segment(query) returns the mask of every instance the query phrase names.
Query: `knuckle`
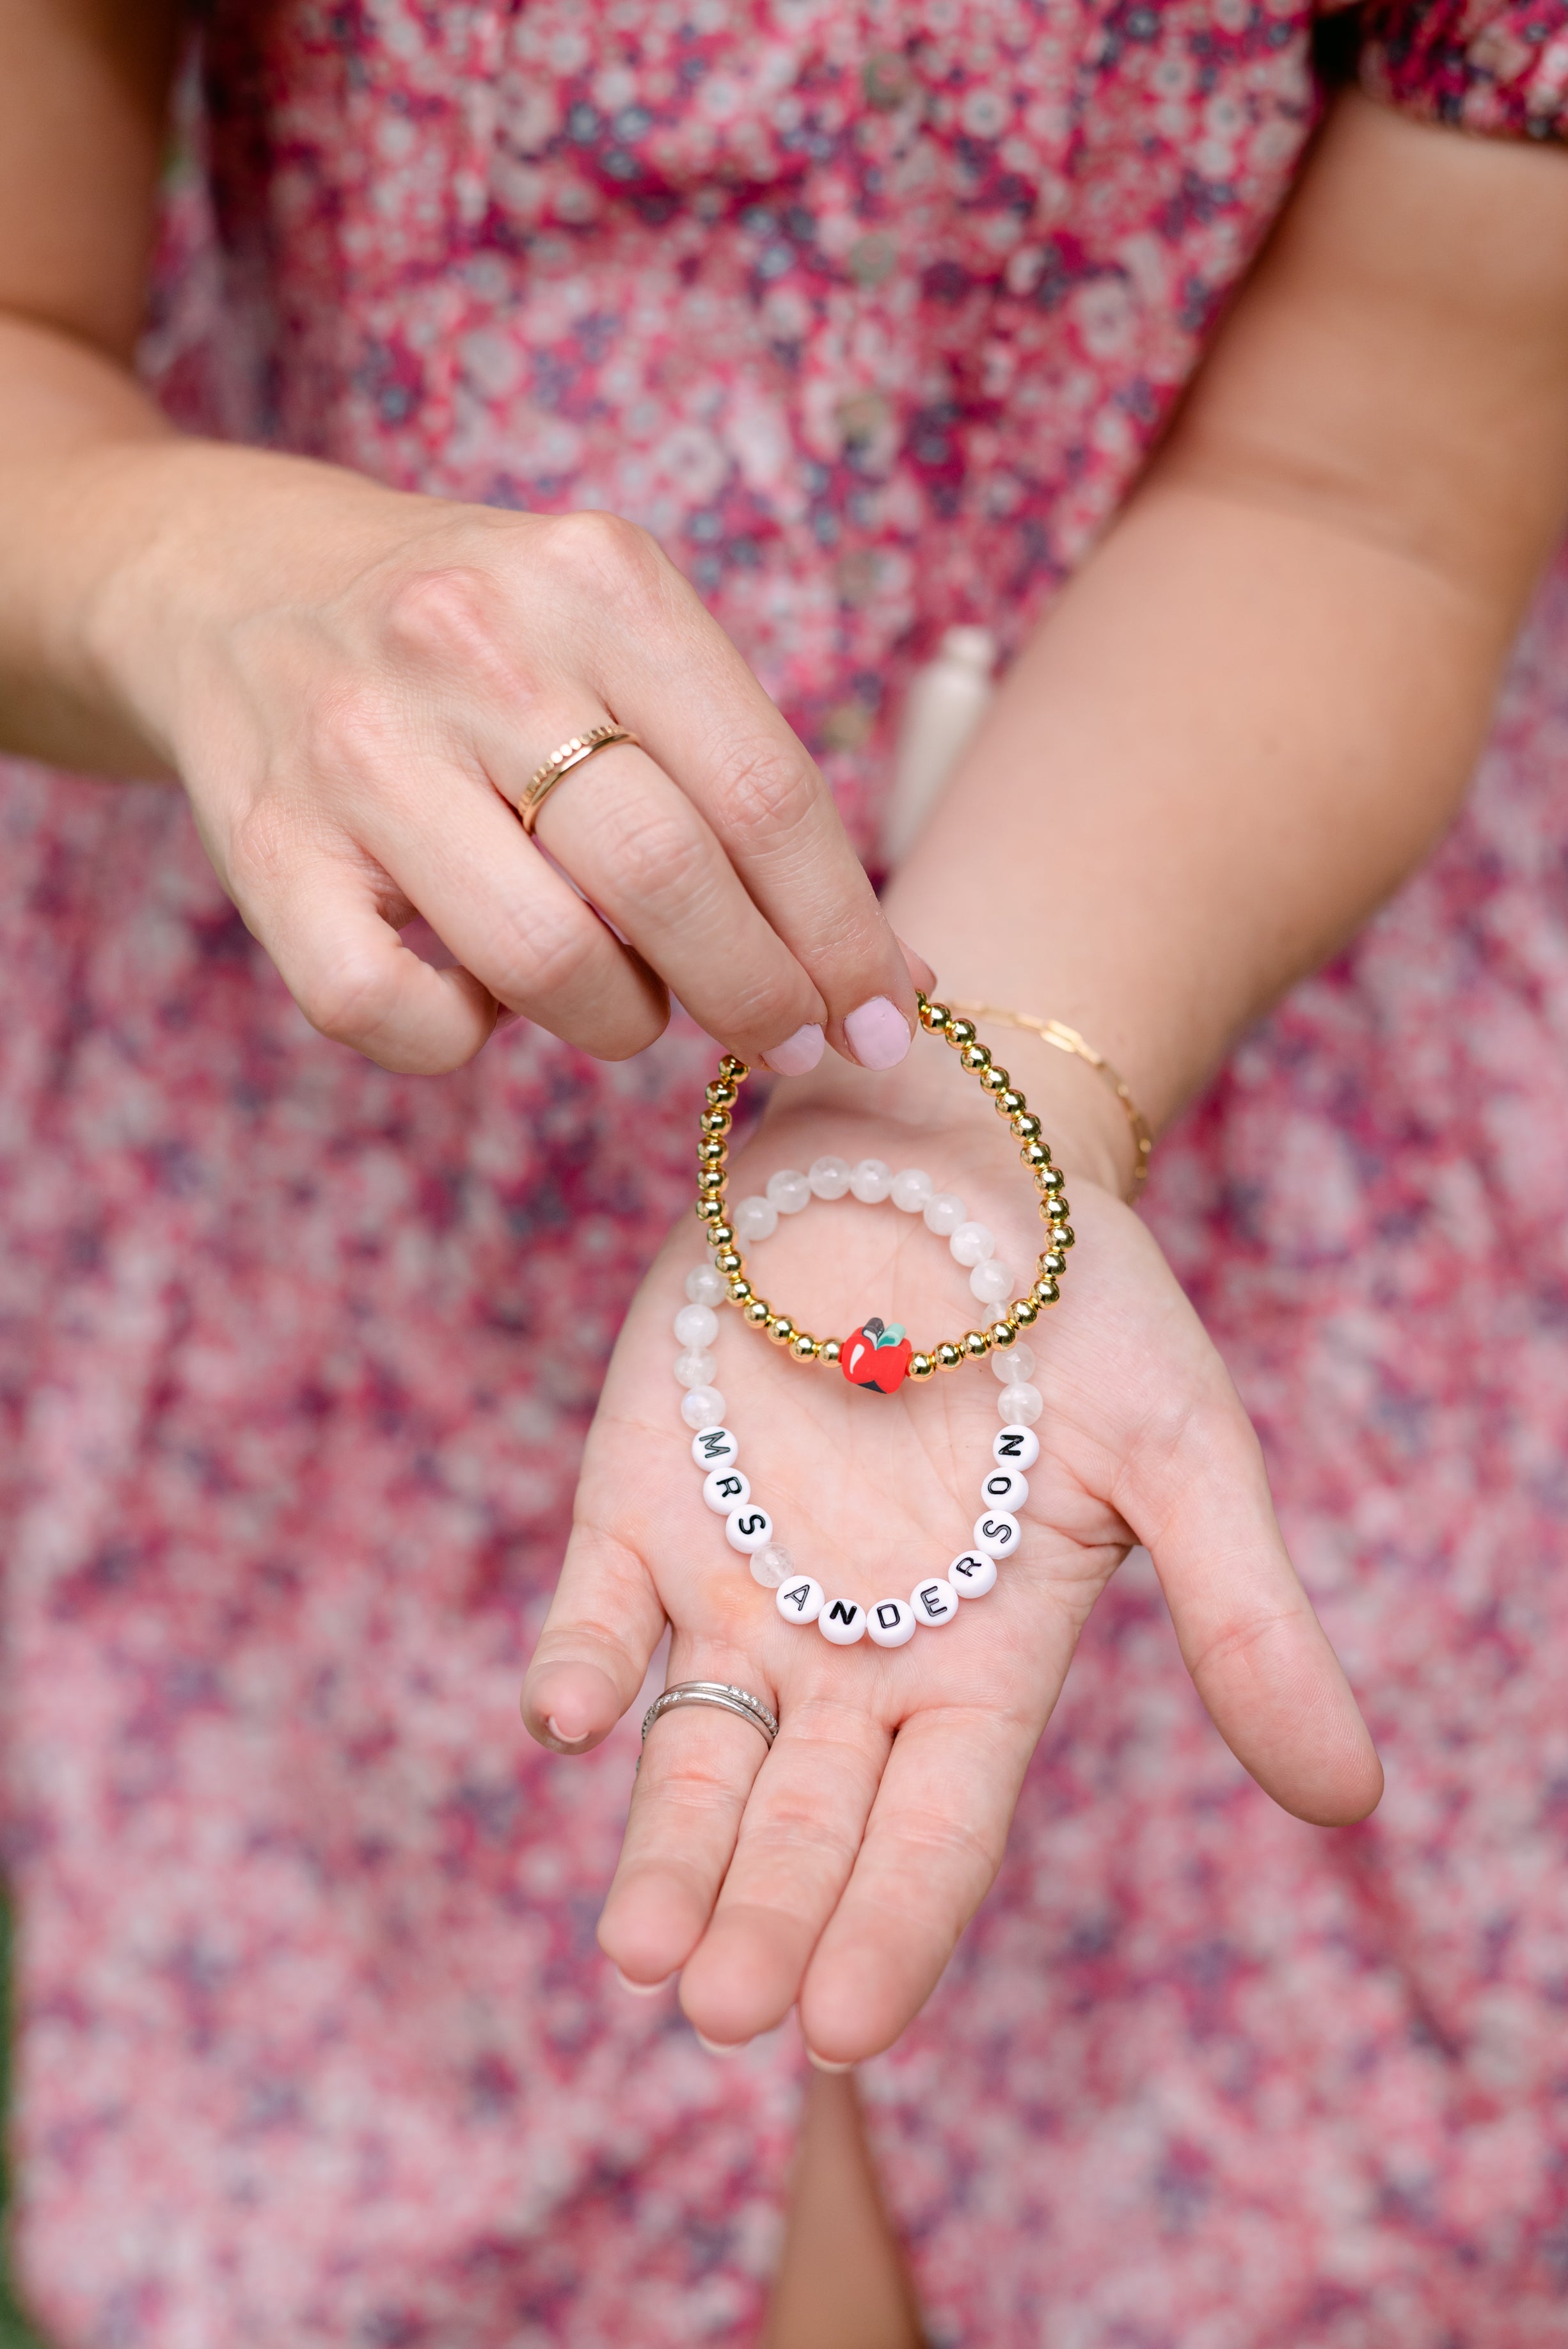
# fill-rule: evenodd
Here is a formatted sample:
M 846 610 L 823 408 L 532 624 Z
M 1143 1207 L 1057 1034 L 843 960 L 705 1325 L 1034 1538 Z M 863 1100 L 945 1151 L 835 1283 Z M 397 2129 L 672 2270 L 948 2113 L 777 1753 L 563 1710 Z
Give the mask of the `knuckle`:
M 645 530 L 616 514 L 589 511 L 575 512 L 556 519 L 548 527 L 543 544 L 549 563 L 595 599 L 610 598 L 616 605 L 645 606 L 660 600 L 665 591 L 669 566 L 655 541 Z
M 789 836 L 813 813 L 819 799 L 820 786 L 805 753 L 792 753 L 787 746 L 761 738 L 737 744 L 719 763 L 715 787 L 717 805 L 727 829 L 752 843 L 772 843 Z
M 334 1041 L 361 1047 L 384 1029 L 397 1001 L 397 979 L 392 958 L 349 952 L 311 971 L 294 990 L 300 1007 L 311 1026 Z
M 396 654 L 444 667 L 465 665 L 478 659 L 487 664 L 493 657 L 498 631 L 498 590 L 495 583 L 482 569 L 469 564 L 449 563 L 407 574 L 389 588 L 381 627 L 388 649 Z

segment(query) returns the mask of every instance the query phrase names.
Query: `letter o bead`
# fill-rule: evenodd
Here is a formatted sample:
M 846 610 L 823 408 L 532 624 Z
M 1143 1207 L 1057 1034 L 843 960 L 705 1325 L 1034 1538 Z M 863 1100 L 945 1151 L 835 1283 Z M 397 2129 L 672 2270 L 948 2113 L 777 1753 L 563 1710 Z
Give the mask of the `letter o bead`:
M 751 1555 L 766 1547 L 773 1539 L 772 1519 L 763 1508 L 748 1501 L 732 1510 L 726 1521 L 726 1538 L 733 1548 L 744 1555 Z
M 703 1481 L 703 1500 L 709 1509 L 726 1517 L 743 1509 L 750 1497 L 749 1481 L 743 1473 L 732 1467 L 721 1467 L 710 1472 Z
M 969 1551 L 956 1557 L 948 1569 L 947 1579 L 961 1599 L 975 1599 L 990 1592 L 997 1581 L 997 1570 L 995 1559 L 981 1551 Z
M 916 1626 L 913 1609 L 902 1600 L 885 1599 L 874 1604 L 869 1613 L 867 1629 L 872 1641 L 880 1647 L 890 1649 L 901 1647 L 913 1638 Z
M 1016 1515 L 1026 1503 L 1029 1490 L 1026 1477 L 1016 1468 L 996 1466 L 985 1476 L 982 1483 L 982 1500 L 987 1508 L 1006 1511 Z
M 824 1592 L 821 1585 L 810 1577 L 792 1578 L 776 1590 L 776 1608 L 786 1621 L 792 1623 L 810 1623 L 818 1619 L 824 1602 Z
M 1023 1472 L 1034 1465 L 1039 1455 L 1039 1440 L 1031 1426 L 1016 1423 L 1004 1425 L 994 1439 L 993 1456 L 998 1466 L 1014 1468 Z
M 976 1522 L 974 1531 L 974 1547 L 994 1558 L 1010 1557 L 1019 1544 L 1020 1529 L 1016 1517 L 1004 1511 L 986 1511 Z
M 839 1599 L 824 1602 L 817 1619 L 819 1629 L 829 1641 L 835 1645 L 847 1646 L 858 1642 L 865 1634 L 867 1624 L 866 1610 L 857 1603 Z
M 917 1623 L 931 1628 L 937 1628 L 952 1620 L 958 1611 L 958 1599 L 952 1584 L 944 1578 L 934 1578 L 917 1586 L 911 1595 L 910 1605 Z

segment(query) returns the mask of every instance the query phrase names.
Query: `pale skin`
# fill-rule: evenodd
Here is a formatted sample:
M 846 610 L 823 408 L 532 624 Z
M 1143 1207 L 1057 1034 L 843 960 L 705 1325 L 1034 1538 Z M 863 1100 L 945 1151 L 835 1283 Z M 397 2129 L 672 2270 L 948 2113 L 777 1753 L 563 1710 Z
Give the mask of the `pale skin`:
M 656 549 L 624 524 L 489 514 L 387 492 L 324 466 L 178 440 L 129 376 L 169 55 L 160 10 L 83 0 L 1 1 L 0 279 L 0 741 L 38 757 L 183 781 L 219 873 L 316 1024 L 395 1069 L 456 1067 L 512 1010 L 609 1055 L 648 1041 L 673 988 L 729 1048 L 799 1069 L 732 1175 L 732 1196 L 824 1152 L 923 1165 L 990 1222 L 1015 1264 L 1040 1245 L 1028 1183 L 988 1104 L 934 1042 L 868 1076 L 907 1040 L 923 947 L 948 992 L 1068 1019 L 1118 1061 L 1158 1127 L 1189 1098 L 1242 1027 L 1345 938 L 1436 842 L 1463 792 L 1517 619 L 1568 512 L 1568 165 L 1559 150 L 1465 140 L 1341 98 L 1278 233 L 1227 318 L 1181 419 L 1121 517 L 1029 645 L 932 823 L 877 908 L 806 755 Z M 997 1864 L 1017 1787 L 1094 1600 L 1134 1538 L 1150 1547 L 1188 1666 L 1221 1734 L 1274 1800 L 1324 1825 L 1364 1816 L 1382 1785 L 1371 1741 L 1281 1543 L 1255 1440 L 1224 1370 L 1122 1190 L 1131 1158 L 1120 1112 L 1088 1071 L 1022 1038 L 992 1031 L 1068 1172 L 1077 1240 L 1060 1306 L 1032 1337 L 1047 1404 L 1022 1555 L 989 1598 L 904 1651 L 839 1650 L 782 1624 L 701 1506 L 667 1370 L 670 1322 L 701 1246 L 695 1218 L 676 1231 L 628 1317 L 589 1445 L 565 1569 L 522 1699 L 532 1733 L 574 1753 L 597 1744 L 633 1700 L 667 1619 L 673 1676 L 738 1681 L 782 1715 L 776 1748 L 726 1716 L 685 1712 L 652 1736 L 600 1937 L 629 1982 L 666 1980 L 707 2041 L 734 2047 L 795 2011 L 818 2064 L 850 2064 L 890 2044 L 929 1995 Z M 996 1386 L 984 1368 L 881 1400 L 792 1364 L 730 1320 L 718 1373 L 753 1475 L 799 1560 L 847 1597 L 899 1593 L 967 1540 Z M 757 1252 L 769 1292 L 820 1331 L 874 1309 L 929 1333 L 969 1326 L 961 1276 L 917 1220 L 817 1205 Z M 634 943 L 623 949 L 529 850 L 501 795 L 606 708 L 645 737 L 556 793 L 540 835 Z M 835 2173 L 856 2214 L 836 2299 L 860 2290 L 859 2349 L 917 2337 L 867 2167 Z M 833 2349 L 804 2263 L 787 2248 L 771 2349 Z M 396 941 L 415 909 L 446 936 L 461 967 L 433 974 Z M 848 2083 L 825 2081 L 812 2126 L 841 2144 Z M 806 2173 L 792 2240 L 826 2241 Z

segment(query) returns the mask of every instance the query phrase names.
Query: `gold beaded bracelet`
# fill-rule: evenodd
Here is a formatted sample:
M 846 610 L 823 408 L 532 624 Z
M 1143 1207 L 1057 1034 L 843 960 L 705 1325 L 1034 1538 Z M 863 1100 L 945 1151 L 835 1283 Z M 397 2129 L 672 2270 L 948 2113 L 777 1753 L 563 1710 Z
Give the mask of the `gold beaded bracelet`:
M 907 1376 L 918 1381 L 1014 1345 L 1020 1331 L 1059 1300 L 1059 1283 L 1073 1240 L 1063 1174 L 1053 1165 L 1038 1117 L 1030 1112 L 1025 1096 L 977 1038 L 975 1023 L 917 994 L 920 1024 L 926 1032 L 945 1039 L 1009 1124 L 1040 1195 L 1038 1214 L 1048 1228 L 1048 1247 L 1038 1257 L 1032 1288 L 1000 1310 L 991 1326 L 909 1354 Z M 706 1226 L 715 1266 L 727 1282 L 727 1298 L 747 1320 L 800 1361 L 839 1365 L 846 1340 L 814 1337 L 754 1291 L 726 1210 L 727 1159 L 733 1109 L 749 1067 L 727 1053 L 707 1088 L 707 1106 L 700 1119 L 696 1216 Z

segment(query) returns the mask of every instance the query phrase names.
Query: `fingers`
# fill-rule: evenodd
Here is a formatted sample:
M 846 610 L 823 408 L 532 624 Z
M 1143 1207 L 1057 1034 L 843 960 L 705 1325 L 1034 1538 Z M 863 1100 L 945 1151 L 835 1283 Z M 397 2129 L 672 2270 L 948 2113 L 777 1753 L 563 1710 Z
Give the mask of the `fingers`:
M 573 1533 L 555 1594 L 524 1680 L 520 1702 L 524 1724 L 538 1742 L 555 1750 L 583 1752 L 600 1744 L 638 1694 L 667 1619 L 646 1569 L 634 1553 L 594 1527 L 579 1526 Z
M 1039 1714 L 1026 1721 L 999 1708 L 950 1708 L 914 1715 L 899 1729 L 848 1885 L 814 1951 L 799 1995 L 801 2026 L 811 2052 L 831 2064 L 861 2061 L 891 2044 L 924 2003 L 999 1867 L 1022 1779 L 1047 1715 L 1043 1699 Z M 1059 1687 L 1059 1672 L 1043 1676 Z
M 1290 1563 L 1273 1510 L 1260 1445 L 1233 1387 L 1217 1371 L 1209 1389 L 1181 1422 L 1171 1440 L 1161 1437 L 1134 1455 L 1124 1514 L 1153 1556 L 1184 1659 L 1213 1722 L 1237 1757 L 1274 1800 L 1304 1820 L 1324 1825 L 1348 1824 L 1373 1810 L 1382 1793 L 1382 1766 L 1342 1670 Z
M 859 1704 L 818 1698 L 790 1710 L 744 1812 L 736 1846 L 708 1928 L 686 1963 L 681 1985 L 682 2006 L 705 2038 L 724 2044 L 741 2043 L 777 2024 L 793 2004 L 812 1951 L 851 1876 L 889 1749 L 889 1733 Z

